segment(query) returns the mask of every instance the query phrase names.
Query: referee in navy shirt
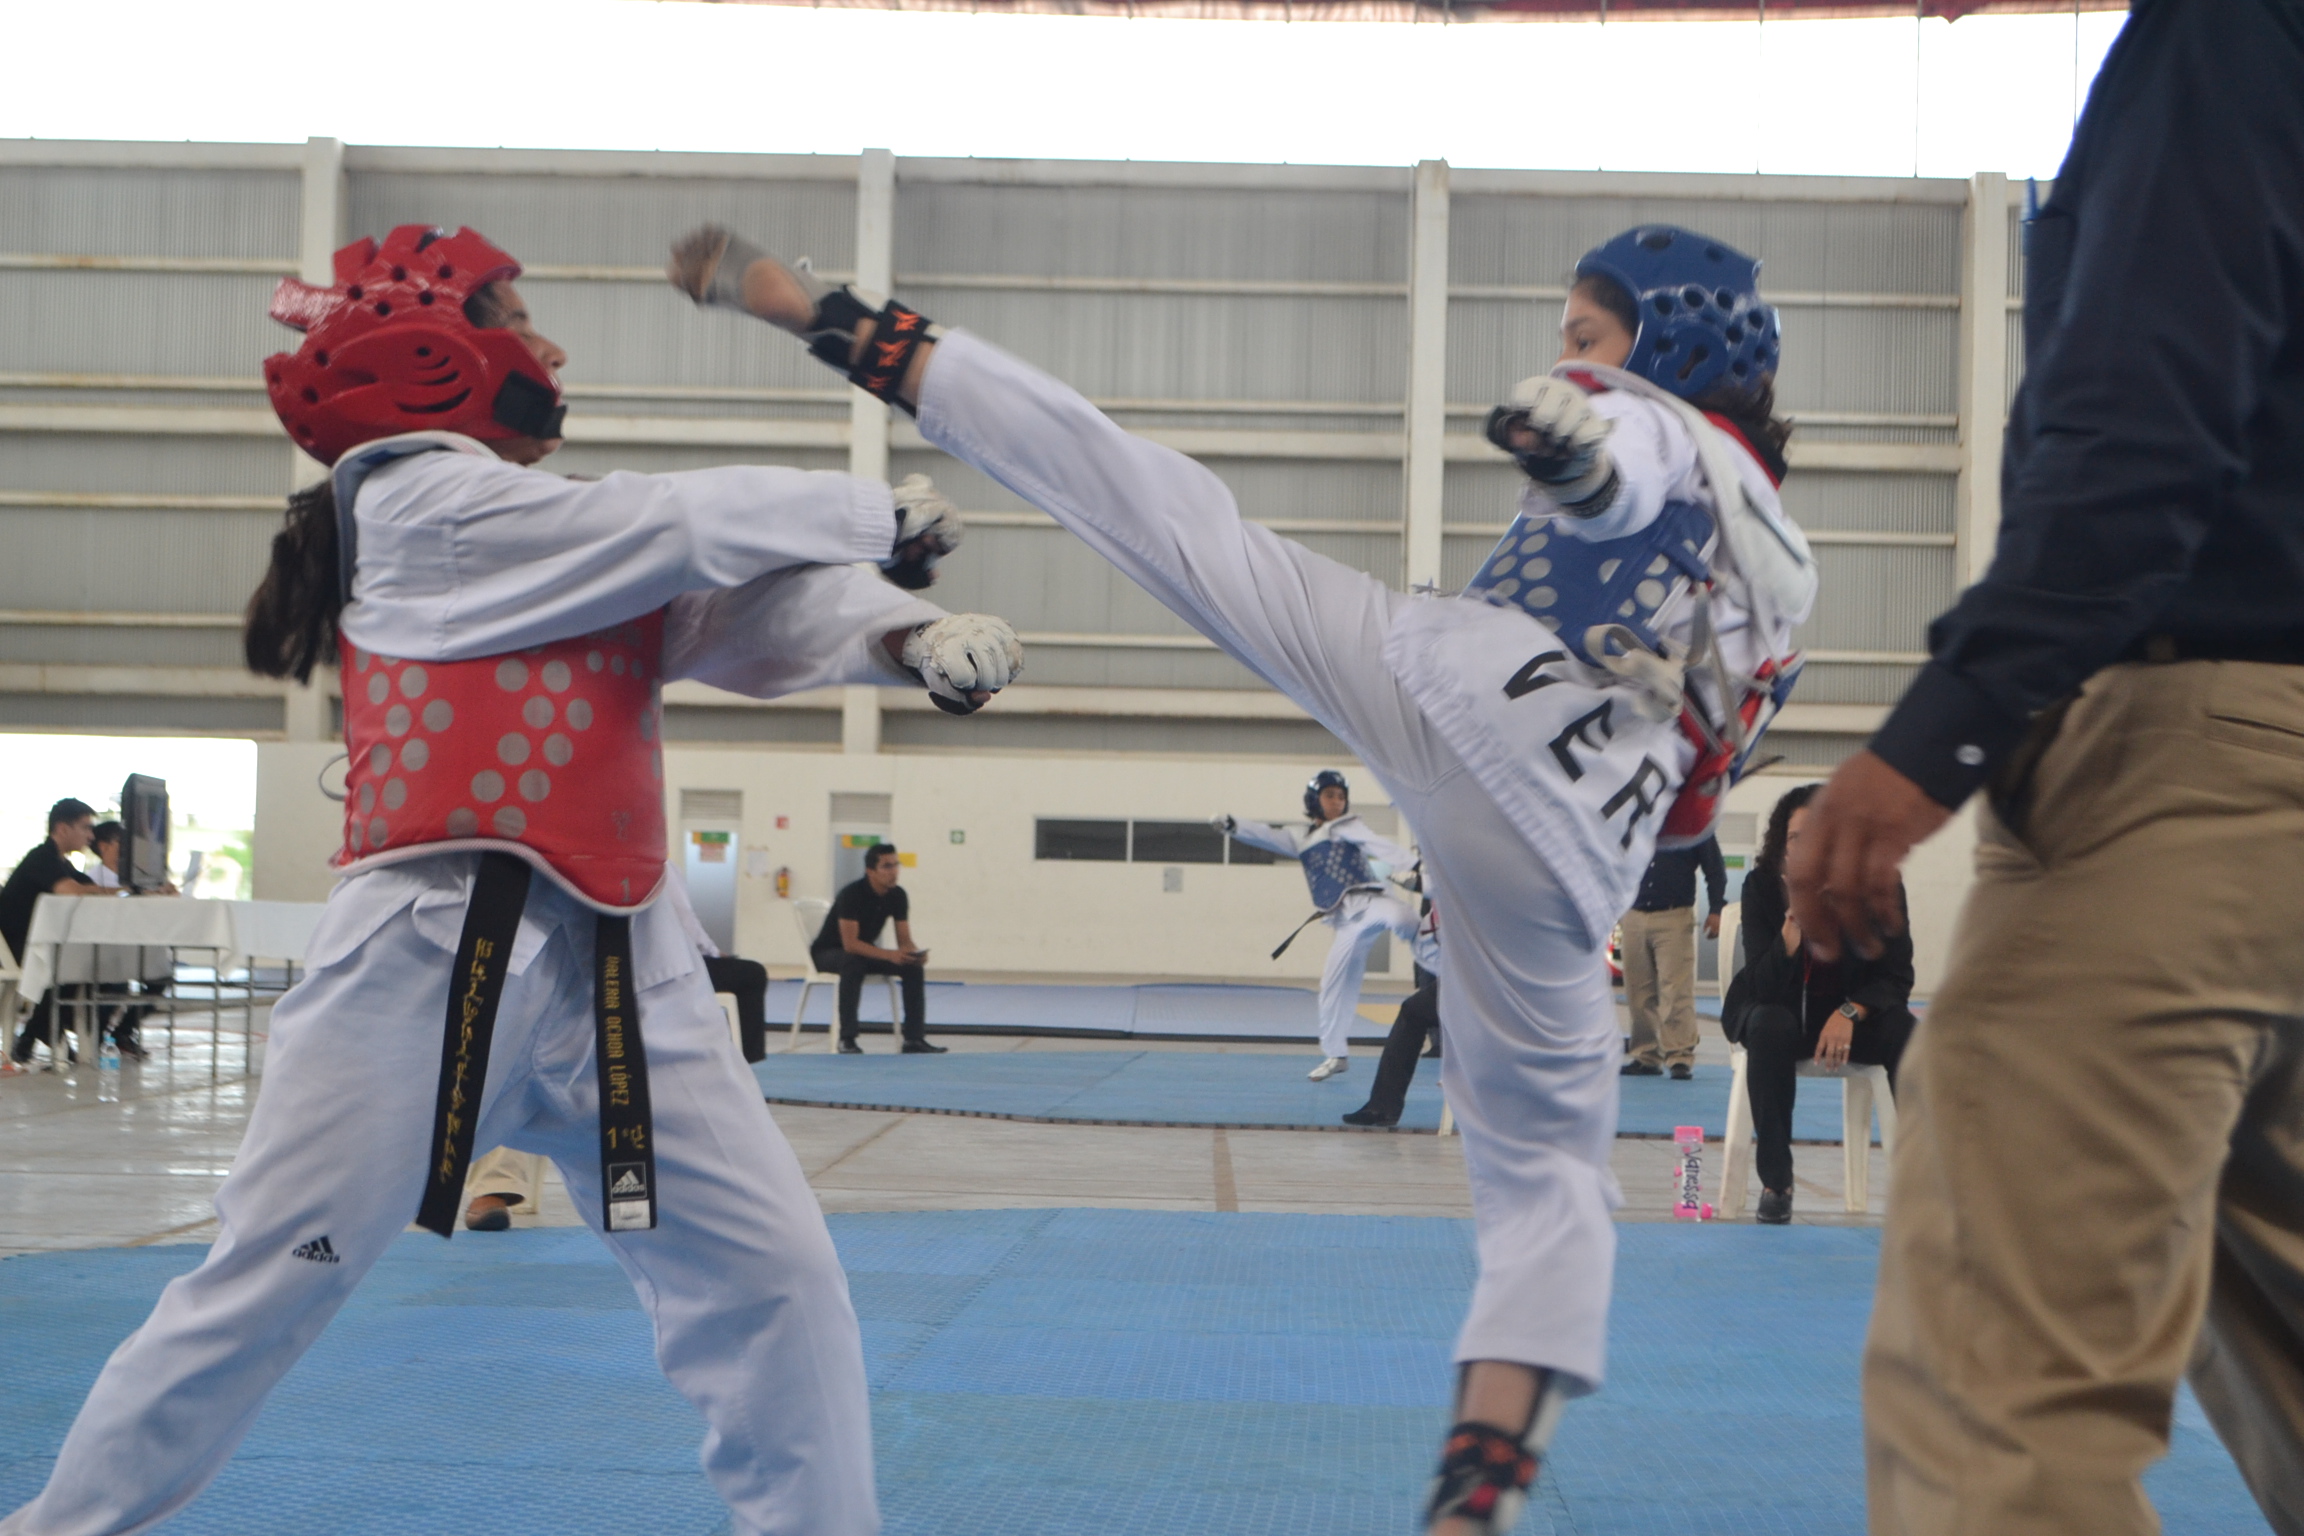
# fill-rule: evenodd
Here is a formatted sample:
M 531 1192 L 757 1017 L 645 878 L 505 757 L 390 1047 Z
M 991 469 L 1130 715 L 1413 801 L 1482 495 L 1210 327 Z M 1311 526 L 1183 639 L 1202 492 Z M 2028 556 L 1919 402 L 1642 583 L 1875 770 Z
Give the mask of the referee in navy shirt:
M 2304 1532 L 2304 0 L 2139 0 L 2101 71 L 2057 182 L 2027 235 L 2026 374 L 2009 421 L 1999 542 L 1990 572 L 1930 629 L 1931 660 L 1869 747 L 1835 773 L 1789 870 L 1796 918 L 1814 953 L 1873 952 L 1894 927 L 1898 863 L 1981 789 L 1977 876 L 1942 985 L 1902 1065 L 1892 1194 L 1864 1375 L 1872 1532 L 2136 1535 L 2159 1530 L 2137 1479 L 2167 1448 L 2176 1385 L 2185 1371 L 2276 1531 Z

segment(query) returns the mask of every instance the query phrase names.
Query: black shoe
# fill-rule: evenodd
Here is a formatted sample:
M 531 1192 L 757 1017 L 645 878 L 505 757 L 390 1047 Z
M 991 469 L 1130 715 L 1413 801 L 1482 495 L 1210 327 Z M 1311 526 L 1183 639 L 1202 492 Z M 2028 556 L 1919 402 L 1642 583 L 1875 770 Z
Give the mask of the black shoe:
M 1390 1128 L 1397 1125 L 1401 1116 L 1397 1113 L 1385 1115 L 1366 1105 L 1359 1109 L 1341 1116 L 1342 1123 L 1353 1126 Z
M 464 1216 L 464 1224 L 467 1230 L 483 1232 L 498 1232 L 508 1230 L 511 1225 L 510 1203 L 503 1196 L 479 1196 L 471 1202 Z
M 839 1054 L 863 1054 L 860 1044 L 851 1039 L 843 1039 L 839 1042 L 838 1049 Z
M 1620 1070 L 1620 1075 L 1627 1077 L 1663 1076 L 1663 1069 L 1657 1065 L 1636 1061 L 1627 1061 Z
M 1755 1220 L 1761 1224 L 1781 1225 L 1790 1223 L 1793 1203 L 1791 1192 L 1770 1190 L 1763 1188 L 1755 1214 Z
M 1691 1065 L 1687 1063 L 1674 1063 L 1669 1070 L 1669 1076 L 1675 1081 L 1688 1081 L 1692 1079 L 1693 1074 Z
M 949 1048 L 933 1044 L 923 1039 L 909 1039 L 904 1041 L 901 1047 L 901 1054 L 945 1054 Z

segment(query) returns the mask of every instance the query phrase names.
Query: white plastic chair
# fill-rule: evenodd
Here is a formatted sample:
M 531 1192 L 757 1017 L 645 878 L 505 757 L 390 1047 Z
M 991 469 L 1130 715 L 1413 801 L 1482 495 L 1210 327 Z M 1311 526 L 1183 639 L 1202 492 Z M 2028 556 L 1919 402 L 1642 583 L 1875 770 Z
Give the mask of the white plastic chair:
M 1860 1214 L 1868 1209 L 1872 1118 L 1877 1108 L 1884 1151 L 1892 1158 L 1896 1131 L 1896 1110 L 1885 1066 L 1852 1063 L 1835 1069 L 1808 1059 L 1797 1063 L 1798 1077 L 1841 1079 L 1843 1091 L 1844 1210 Z M 1748 1055 L 1741 1045 L 1730 1046 L 1733 1072 L 1724 1141 L 1723 1185 L 1717 1213 L 1723 1220 L 1742 1217 L 1755 1154 L 1748 1077 Z M 1738 943 L 1740 907 L 1732 904 L 1723 912 L 1717 966 L 1724 994 L 1743 958 Z
M 0 1036 L 6 1036 L 0 1043 L 0 1054 L 4 1054 L 8 1044 L 13 1043 L 19 1008 L 19 985 L 22 973 L 15 957 L 4 939 L 0 939 Z
M 836 1003 L 840 978 L 837 974 L 813 970 L 813 943 L 830 910 L 830 902 L 815 898 L 794 898 L 791 904 L 802 940 L 803 953 L 811 956 L 810 971 L 802 980 L 790 1034 L 791 1043 L 797 1045 L 810 996 L 819 985 L 830 990 L 835 1000 L 834 1014 L 827 1027 L 827 1053 L 837 1053 L 839 1033 Z M 888 994 L 892 1030 L 902 1018 L 898 977 L 890 975 L 877 978 L 885 982 Z

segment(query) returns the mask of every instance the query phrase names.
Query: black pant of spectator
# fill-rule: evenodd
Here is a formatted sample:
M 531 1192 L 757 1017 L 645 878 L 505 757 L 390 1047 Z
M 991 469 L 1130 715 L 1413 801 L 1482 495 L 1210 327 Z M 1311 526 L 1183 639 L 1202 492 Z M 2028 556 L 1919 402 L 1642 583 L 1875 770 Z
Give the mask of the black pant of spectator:
M 1402 1002 L 1385 1044 L 1368 1100 L 1359 1113 L 1377 1117 L 1386 1123 L 1396 1123 L 1404 1111 L 1406 1094 L 1427 1041 L 1438 1042 L 1439 1018 L 1437 1003 L 1438 982 L 1435 978 Z
M 49 1044 L 52 1056 L 77 1060 L 73 1031 L 58 1004 L 60 993 L 74 1000 L 82 999 L 88 990 L 84 984 L 67 984 L 60 988 L 52 987 L 42 998 L 23 1024 L 14 1042 L 11 1056 L 19 1064 L 27 1063 L 33 1058 L 35 1043 L 42 1042 Z
M 765 1058 L 765 997 L 769 980 L 765 967 L 756 962 L 732 956 L 705 956 L 705 965 L 714 992 L 732 994 L 736 999 L 741 1050 L 746 1062 L 757 1063 Z
M 819 971 L 840 976 L 837 999 L 840 1040 L 845 1043 L 855 1043 L 859 1029 L 858 1014 L 864 979 L 868 976 L 891 975 L 899 977 L 904 1009 L 902 1036 L 906 1042 L 925 1042 L 925 966 L 899 964 L 826 946 L 812 951 L 812 960 Z
M 1793 1175 L 1791 1138 L 1798 1063 L 1813 1056 L 1822 1030 L 1806 1028 L 1790 1008 L 1764 1003 L 1747 1009 L 1739 1022 L 1738 1041 L 1747 1052 L 1748 1089 L 1757 1142 L 1756 1166 L 1764 1188 L 1789 1193 Z M 1886 1067 L 1892 1092 L 1899 1062 L 1916 1023 L 1911 1011 L 1902 1008 L 1873 1013 L 1853 1026 L 1849 1063 Z

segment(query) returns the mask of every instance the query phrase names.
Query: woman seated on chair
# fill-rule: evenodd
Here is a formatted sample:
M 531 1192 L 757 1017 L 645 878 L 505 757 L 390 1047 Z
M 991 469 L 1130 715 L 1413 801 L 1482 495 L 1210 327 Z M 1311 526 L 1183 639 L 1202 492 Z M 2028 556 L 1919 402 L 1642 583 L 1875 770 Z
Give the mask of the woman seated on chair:
M 1722 1010 L 1724 1032 L 1747 1051 L 1748 1090 L 1757 1139 L 1757 1168 L 1763 1188 L 1755 1218 L 1763 1224 L 1787 1224 L 1792 1210 L 1791 1129 L 1798 1065 L 1807 1058 L 1829 1068 L 1876 1064 L 1887 1069 L 1892 1093 L 1897 1067 L 1915 1023 L 1908 1004 L 1914 980 L 1913 951 L 1907 922 L 1870 961 L 1849 950 L 1838 963 L 1817 963 L 1806 954 L 1801 932 L 1790 913 L 1783 875 L 1788 850 L 1800 838 L 1817 785 L 1804 785 L 1786 794 L 1773 808 L 1763 846 L 1744 885 L 1741 913 L 1742 965 L 1729 988 Z

